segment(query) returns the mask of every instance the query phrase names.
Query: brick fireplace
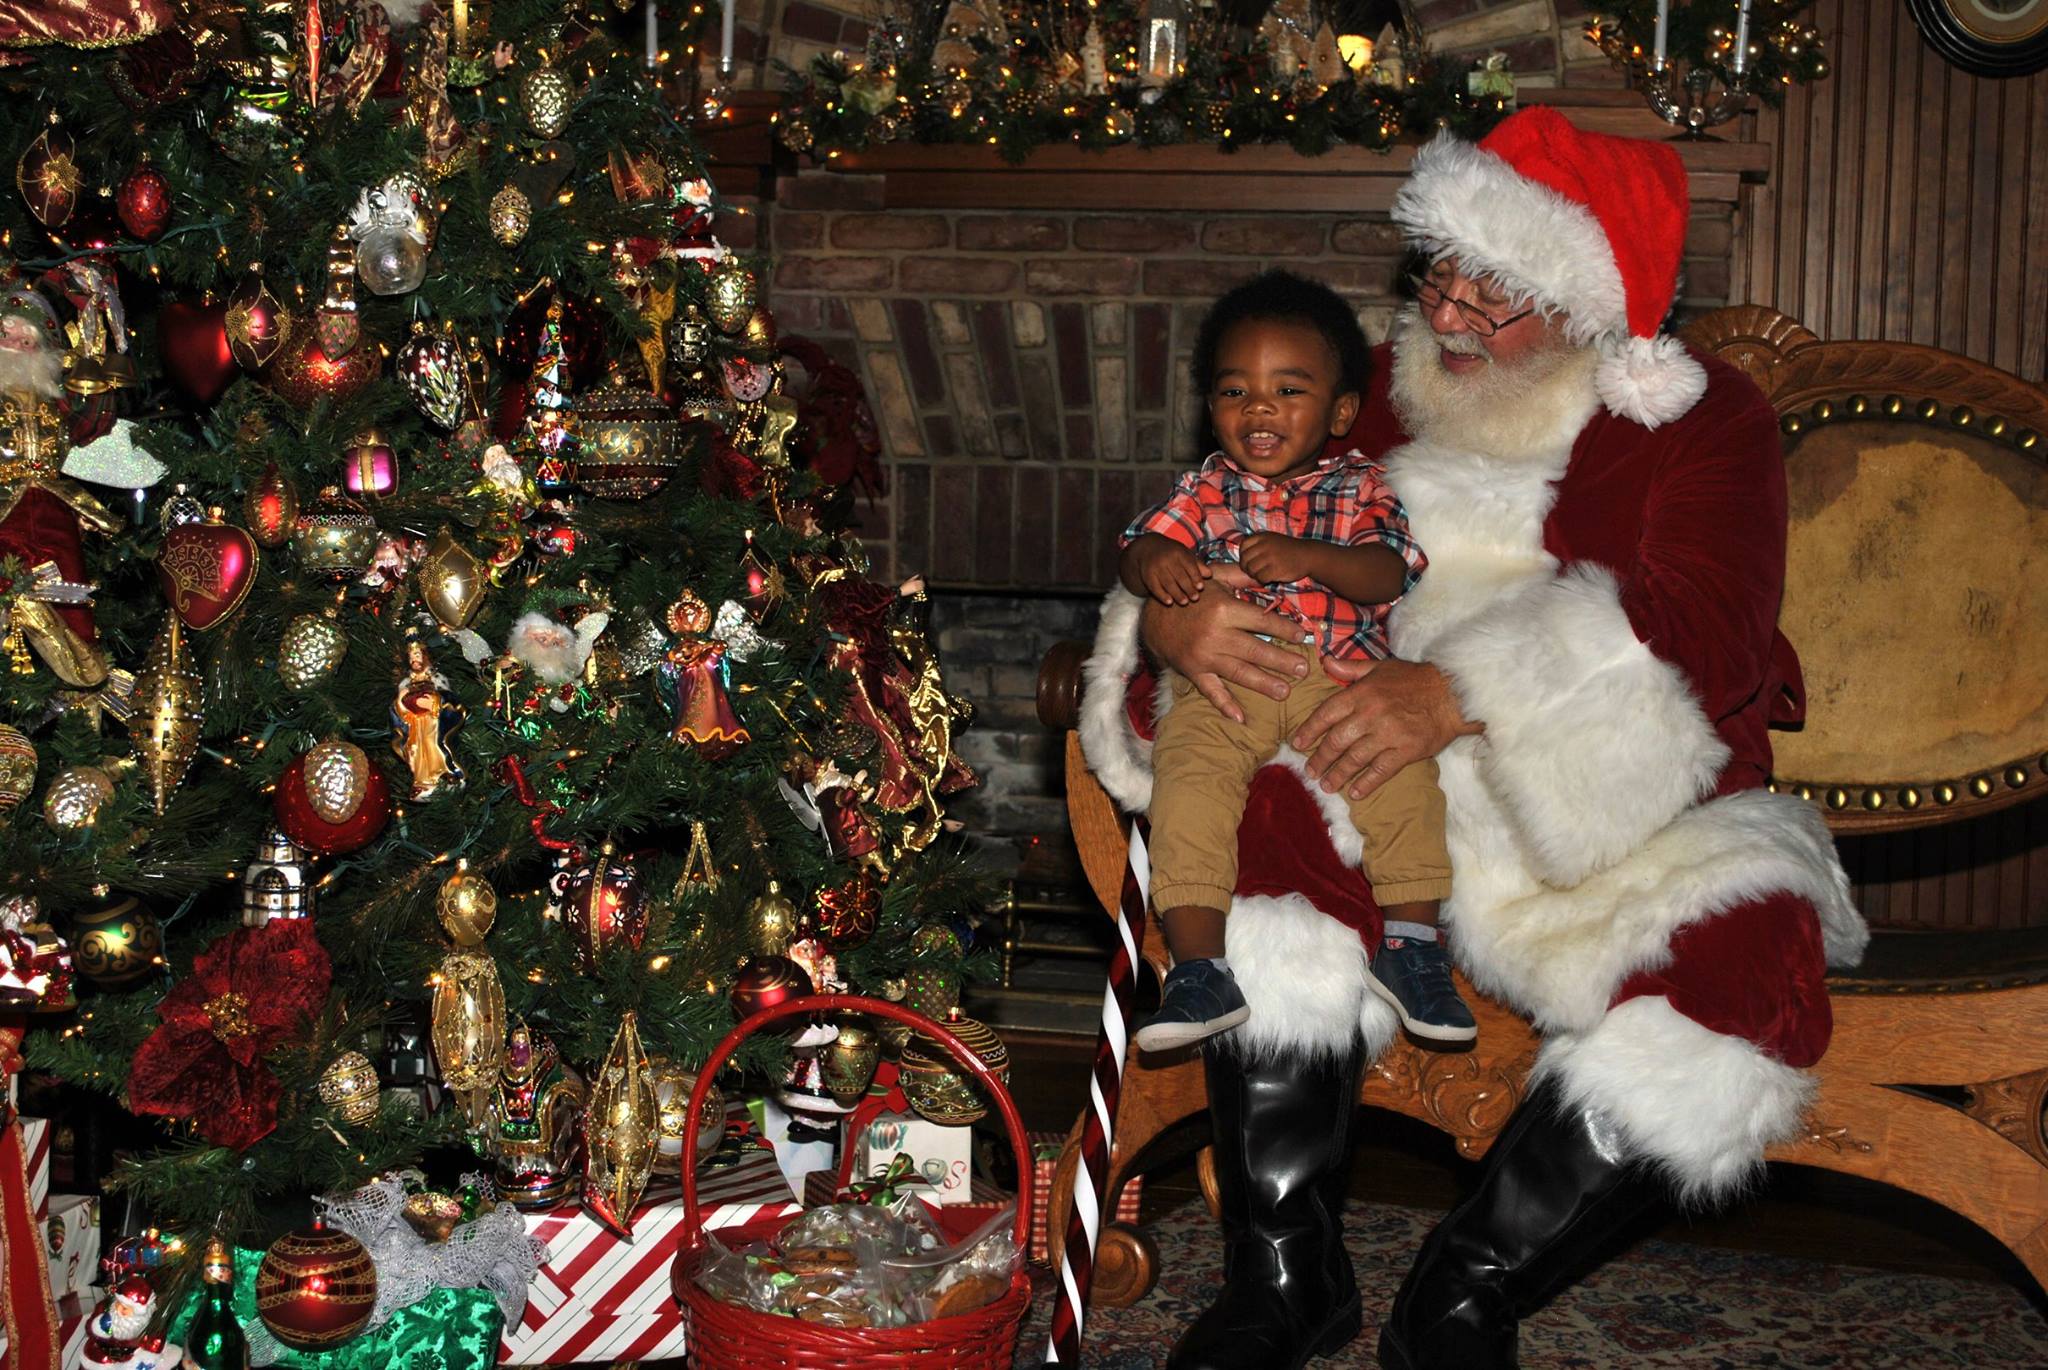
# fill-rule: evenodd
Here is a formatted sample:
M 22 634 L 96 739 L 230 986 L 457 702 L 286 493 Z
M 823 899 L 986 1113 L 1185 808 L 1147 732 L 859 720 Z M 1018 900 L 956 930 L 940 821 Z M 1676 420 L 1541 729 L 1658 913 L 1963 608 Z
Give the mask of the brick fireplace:
M 1002 838 L 1063 832 L 1056 751 L 1037 734 L 1031 680 L 1044 645 L 1092 627 L 1091 603 L 1113 580 L 1113 537 L 1129 516 L 1195 458 L 1199 408 L 1186 377 L 1194 330 L 1208 299 L 1261 268 L 1282 265 L 1327 280 L 1354 304 L 1370 338 L 1380 339 L 1395 309 L 1401 247 L 1386 212 L 1413 153 L 1343 149 L 1313 160 L 1284 149 L 1044 149 L 1022 167 L 1007 167 L 982 147 L 900 147 L 774 170 L 759 180 L 761 245 L 773 251 L 772 303 L 782 328 L 817 338 L 861 373 L 882 428 L 890 491 L 862 514 L 862 533 L 882 574 L 924 571 L 939 593 L 941 651 L 981 716 L 967 743 L 990 783 L 958 812 L 974 830 Z M 1681 145 L 1695 192 L 1681 309 L 1708 309 L 1727 302 L 1742 186 L 1762 178 L 1767 150 L 1737 141 Z M 1618 91 L 1528 90 L 1591 127 L 1655 136 L 1669 131 Z

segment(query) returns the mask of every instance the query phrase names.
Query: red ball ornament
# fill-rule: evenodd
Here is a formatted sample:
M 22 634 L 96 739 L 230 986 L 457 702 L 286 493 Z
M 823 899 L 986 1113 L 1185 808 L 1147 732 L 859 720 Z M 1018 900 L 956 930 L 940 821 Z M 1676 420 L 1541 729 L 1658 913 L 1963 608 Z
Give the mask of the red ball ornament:
M 795 998 L 807 996 L 814 992 L 810 978 L 801 966 L 786 956 L 773 955 L 751 957 L 735 976 L 729 995 L 729 1001 L 737 1018 L 742 1019 Z M 787 1030 L 793 1031 L 800 1025 L 792 1021 Z
M 196 632 L 203 632 L 219 624 L 239 607 L 254 585 L 259 559 L 257 545 L 248 532 L 222 521 L 220 509 L 211 509 L 205 522 L 178 524 L 167 531 L 157 563 L 160 585 L 182 625 Z
M 312 1226 L 281 1236 L 266 1253 L 258 1269 L 255 1288 L 257 1312 L 266 1328 L 288 1347 L 305 1352 L 325 1351 L 351 1339 L 363 1329 L 373 1311 L 377 1292 L 377 1273 L 368 1252 L 353 1236 L 327 1226 L 317 1217 Z
M 388 783 L 360 747 L 343 740 L 324 741 L 288 765 L 275 786 L 274 805 L 279 824 L 294 843 L 306 850 L 323 854 L 337 854 L 360 849 L 380 832 L 390 817 L 392 804 Z
M 201 406 L 209 406 L 217 400 L 238 371 L 226 334 L 226 301 L 170 301 L 159 310 L 159 343 L 164 365 L 176 383 Z
M 375 380 L 382 364 L 379 348 L 361 342 L 341 357 L 332 357 L 323 350 L 314 328 L 293 329 L 266 377 L 271 389 L 295 407 L 305 409 L 321 399 L 340 401 L 354 395 Z
M 115 207 L 122 224 L 131 236 L 145 242 L 155 240 L 168 226 L 172 212 L 170 182 L 145 156 L 123 179 L 115 190 Z
M 610 844 L 606 842 L 595 859 L 577 868 L 571 875 L 564 894 L 564 918 L 577 941 L 578 963 L 587 972 L 595 968 L 599 952 L 622 941 L 637 950 L 645 939 L 648 919 L 645 890 L 633 865 L 615 855 Z
M 871 871 L 863 870 L 855 876 L 839 885 L 818 890 L 814 897 L 814 922 L 817 932 L 834 950 L 843 951 L 864 942 L 877 928 L 881 906 L 881 893 Z

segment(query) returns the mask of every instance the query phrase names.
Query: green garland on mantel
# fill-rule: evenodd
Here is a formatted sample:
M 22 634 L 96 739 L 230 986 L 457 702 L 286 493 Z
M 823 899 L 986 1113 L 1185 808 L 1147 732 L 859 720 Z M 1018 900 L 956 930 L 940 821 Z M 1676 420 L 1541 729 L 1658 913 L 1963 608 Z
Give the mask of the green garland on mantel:
M 790 85 L 778 117 L 780 139 L 793 150 L 826 157 L 893 144 L 992 145 L 1007 162 L 1021 163 L 1037 148 L 1058 143 L 1098 149 L 1130 144 L 1152 148 L 1204 142 L 1229 150 L 1255 144 L 1285 144 L 1308 156 L 1345 145 L 1384 150 L 1402 137 L 1449 128 L 1466 137 L 1479 137 L 1513 109 L 1512 82 L 1504 72 L 1488 72 L 1495 93 L 1476 95 L 1467 90 L 1471 67 L 1423 56 L 1419 44 L 1403 42 L 1404 63 L 1394 84 L 1383 84 L 1389 66 L 1344 75 L 1326 86 L 1304 71 L 1293 81 L 1275 80 L 1263 38 L 1229 51 L 1223 45 L 1191 44 L 1182 73 L 1151 87 L 1135 77 L 1141 23 L 1136 6 L 1111 0 L 1093 10 L 1104 40 L 1110 79 L 1103 94 L 1083 94 L 1077 74 L 1060 75 L 1072 56 L 1032 34 L 1019 34 L 1002 50 L 977 35 L 973 64 L 946 69 L 923 55 L 892 59 L 885 43 L 872 43 L 866 58 L 835 54 L 817 58 L 807 74 L 789 71 Z
M 1441 128 L 1477 139 L 1515 108 L 1514 81 L 1498 61 L 1440 60 L 1411 33 L 1397 34 L 1394 53 L 1379 52 L 1326 85 L 1304 66 L 1293 81 L 1275 76 L 1266 37 L 1188 43 L 1185 65 L 1171 80 L 1149 84 L 1138 77 L 1144 19 L 1132 0 L 1106 0 L 1091 10 L 1102 35 L 1108 80 L 1102 94 L 1083 94 L 1070 33 L 1063 43 L 1034 12 L 1012 7 L 1008 34 L 972 33 L 935 49 L 953 61 L 934 61 L 931 32 L 920 43 L 885 19 L 863 55 L 831 54 L 815 59 L 807 73 L 784 67 L 789 83 L 778 117 L 780 140 L 792 150 L 825 158 L 895 144 L 992 146 L 1007 162 L 1020 163 L 1041 146 L 1067 144 L 1092 149 L 1210 144 L 1227 151 L 1250 145 L 1284 144 L 1309 157 L 1346 145 L 1384 151 L 1402 138 L 1428 137 Z M 1777 105 L 1786 87 L 1823 79 L 1829 71 L 1820 37 L 1801 17 L 1813 0 L 1752 0 L 1749 33 L 1751 89 L 1762 102 Z M 1676 63 L 1727 77 L 1737 19 L 1738 0 L 1700 0 L 1673 6 L 1666 48 Z M 1656 0 L 1618 0 L 1586 24 L 1585 35 L 1626 71 L 1641 65 L 1653 35 Z

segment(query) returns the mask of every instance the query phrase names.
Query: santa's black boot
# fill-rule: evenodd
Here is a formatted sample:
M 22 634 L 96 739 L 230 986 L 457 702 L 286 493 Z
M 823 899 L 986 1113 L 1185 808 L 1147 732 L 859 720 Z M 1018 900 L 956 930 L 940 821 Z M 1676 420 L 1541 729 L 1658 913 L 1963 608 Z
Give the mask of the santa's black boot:
M 1351 1342 L 1362 1328 L 1361 1304 L 1350 1260 L 1343 1244 L 1340 1215 L 1345 1186 L 1351 1120 L 1356 1112 L 1362 1056 L 1356 1049 L 1344 1058 L 1248 1064 L 1227 1045 L 1210 1045 L 1204 1055 L 1224 1241 L 1224 1289 L 1182 1337 L 1167 1361 L 1168 1370 L 1297 1370 L 1314 1356 L 1332 1353 Z
M 1385 1370 L 1515 1370 L 1518 1322 L 1589 1269 L 1638 1218 L 1662 1202 L 1665 1187 L 1646 1169 L 1623 1158 L 1612 1128 L 1563 1102 L 1548 1081 L 1529 1095 L 1494 1146 L 1478 1190 L 1439 1223 L 1411 1266 L 1378 1341 L 1379 1360 Z

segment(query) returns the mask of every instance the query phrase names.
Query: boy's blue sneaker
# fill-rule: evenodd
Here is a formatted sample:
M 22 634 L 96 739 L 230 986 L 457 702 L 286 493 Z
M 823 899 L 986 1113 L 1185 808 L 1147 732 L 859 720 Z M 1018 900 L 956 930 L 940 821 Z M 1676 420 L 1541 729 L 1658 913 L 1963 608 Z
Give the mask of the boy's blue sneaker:
M 1250 1010 L 1230 971 L 1207 958 L 1178 963 L 1169 970 L 1163 982 L 1161 1003 L 1157 1011 L 1139 1028 L 1134 1038 L 1138 1047 L 1147 1052 L 1169 1051 L 1190 1045 L 1239 1025 L 1250 1016 Z
M 1384 937 L 1380 953 L 1371 960 L 1368 984 L 1373 991 L 1396 1011 L 1404 1028 L 1423 1047 L 1435 1050 L 1455 1050 L 1477 1038 L 1476 1020 L 1459 995 L 1451 977 L 1448 959 L 1440 942 L 1395 936 Z

